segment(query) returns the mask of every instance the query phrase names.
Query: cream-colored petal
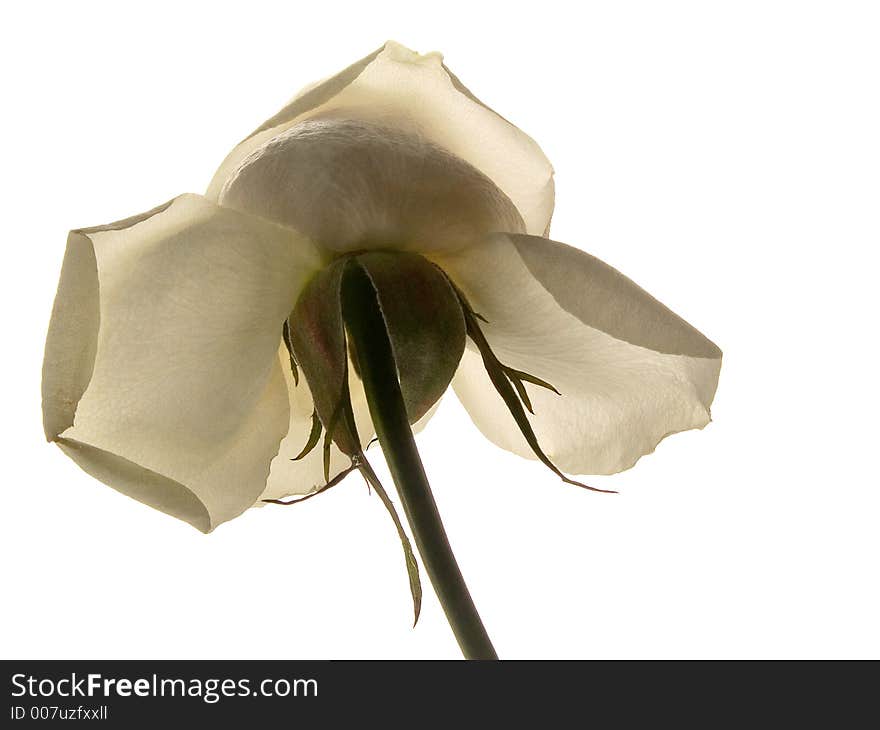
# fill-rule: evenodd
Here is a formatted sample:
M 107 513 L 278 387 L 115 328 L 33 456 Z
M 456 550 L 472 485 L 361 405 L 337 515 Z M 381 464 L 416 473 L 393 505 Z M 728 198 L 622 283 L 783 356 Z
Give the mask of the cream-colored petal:
M 553 211 L 554 191 L 552 166 L 534 140 L 479 101 L 444 65 L 439 54 L 420 55 L 389 41 L 380 49 L 326 81 L 310 87 L 233 149 L 214 176 L 207 193 L 213 200 L 221 200 L 224 188 L 244 161 L 277 136 L 307 120 L 351 120 L 391 129 L 420 138 L 460 158 L 492 180 L 517 207 L 529 234 L 546 234 Z
M 452 154 L 420 136 L 358 120 L 305 120 L 284 131 L 248 157 L 227 181 L 219 197 L 220 204 L 298 229 L 327 250 L 339 252 L 373 249 L 392 249 L 425 252 L 463 248 L 493 231 L 524 231 L 523 221 L 513 204 L 488 177 Z
M 289 229 L 218 206 L 199 196 L 184 195 L 146 214 L 119 223 L 71 232 L 47 342 L 43 374 L 44 423 L 47 435 L 88 472 L 122 492 L 208 531 L 249 507 L 265 487 L 269 465 L 290 422 L 287 392 L 277 355 L 283 323 L 305 281 L 320 265 L 317 250 L 307 239 Z
M 496 235 L 483 244 L 438 261 L 468 297 L 473 308 L 488 320 L 481 328 L 502 363 L 553 383 L 562 395 L 526 383 L 535 414 L 529 418 L 542 448 L 561 470 L 578 474 L 609 474 L 629 468 L 668 434 L 705 426 L 710 420 L 709 407 L 715 394 L 722 352 L 704 336 L 617 271 L 582 251 L 536 236 Z M 480 356 L 469 348 L 453 382 L 454 390 L 482 432 L 499 446 L 529 458 L 535 457 L 484 372 Z

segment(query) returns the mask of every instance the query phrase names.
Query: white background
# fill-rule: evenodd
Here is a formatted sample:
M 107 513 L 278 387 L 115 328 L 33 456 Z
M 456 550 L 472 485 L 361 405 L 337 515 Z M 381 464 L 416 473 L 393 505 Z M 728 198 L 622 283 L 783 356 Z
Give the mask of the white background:
M 130 3 L 18 3 L 4 9 L 2 143 L 3 488 L 0 653 L 7 658 L 456 658 L 458 650 L 430 588 L 418 628 L 410 629 L 411 607 L 398 539 L 380 503 L 357 478 L 297 508 L 252 510 L 207 537 L 94 481 L 42 439 L 39 394 L 42 348 L 68 229 L 120 219 L 187 191 L 201 192 L 226 152 L 305 84 L 337 71 L 392 37 L 420 51 L 442 50 L 448 64 L 478 96 L 537 139 L 556 167 L 558 196 L 552 236 L 588 250 L 623 271 L 715 340 L 726 353 L 711 425 L 703 431 L 673 436 L 628 473 L 590 481 L 622 493 L 602 496 L 562 484 L 543 468 L 500 451 L 483 439 L 452 396 L 418 441 L 453 545 L 498 651 L 510 658 L 880 657 L 878 565 L 877 291 L 880 183 L 877 5 L 842 2 L 629 3 L 328 2 Z

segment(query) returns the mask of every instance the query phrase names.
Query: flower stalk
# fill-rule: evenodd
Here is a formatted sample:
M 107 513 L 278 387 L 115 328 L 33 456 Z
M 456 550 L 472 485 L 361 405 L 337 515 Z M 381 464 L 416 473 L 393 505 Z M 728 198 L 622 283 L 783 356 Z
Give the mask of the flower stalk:
M 398 379 L 398 369 L 375 290 L 366 273 L 357 265 L 347 270 L 342 287 L 343 313 L 349 337 L 352 341 L 372 420 L 423 562 L 462 652 L 466 659 L 497 659 L 497 655 L 471 597 L 451 548 L 414 440 Z

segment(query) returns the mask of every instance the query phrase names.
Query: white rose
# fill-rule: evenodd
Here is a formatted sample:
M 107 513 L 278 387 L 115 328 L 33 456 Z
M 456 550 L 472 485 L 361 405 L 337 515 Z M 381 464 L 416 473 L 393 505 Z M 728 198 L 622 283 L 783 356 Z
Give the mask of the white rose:
M 630 467 L 667 435 L 708 424 L 722 356 L 712 342 L 617 271 L 588 254 L 548 238 L 554 198 L 553 168 L 533 140 L 475 98 L 434 54 L 423 56 L 391 42 L 340 73 L 305 90 L 231 151 L 203 196 L 186 194 L 130 220 L 70 233 L 46 348 L 43 376 L 45 434 L 96 479 L 207 532 L 261 501 L 313 493 L 347 469 L 374 432 L 362 384 L 348 360 L 340 307 L 342 272 L 352 262 L 372 280 L 385 316 L 410 420 L 421 427 L 449 382 L 481 431 L 498 446 L 572 474 L 610 474 Z M 353 427 L 334 431 L 332 441 L 295 459 L 327 427 L 340 387 L 349 384 Z

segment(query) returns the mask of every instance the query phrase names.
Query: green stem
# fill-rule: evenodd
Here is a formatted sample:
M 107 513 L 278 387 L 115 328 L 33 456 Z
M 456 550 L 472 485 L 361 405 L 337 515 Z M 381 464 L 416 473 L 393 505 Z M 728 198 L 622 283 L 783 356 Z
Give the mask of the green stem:
M 414 441 L 398 379 L 397 367 L 384 321 L 372 284 L 364 271 L 358 266 L 350 266 L 343 283 L 343 309 L 349 336 L 352 340 L 373 423 L 423 562 L 463 654 L 468 659 L 498 659 L 488 636 L 465 583 L 451 548 Z

